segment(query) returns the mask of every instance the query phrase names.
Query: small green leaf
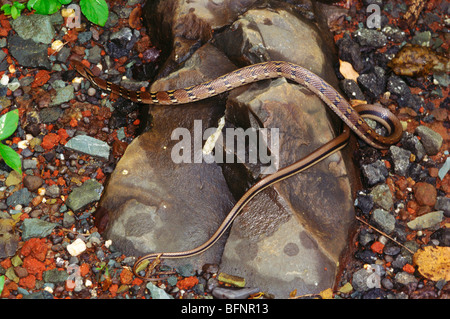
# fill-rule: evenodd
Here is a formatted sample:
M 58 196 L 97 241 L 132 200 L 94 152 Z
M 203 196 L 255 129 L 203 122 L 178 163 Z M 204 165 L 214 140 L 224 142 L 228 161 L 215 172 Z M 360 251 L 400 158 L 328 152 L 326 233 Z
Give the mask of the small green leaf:
M 4 11 L 6 8 L 12 6 L 9 4 L 4 4 L 4 5 L 0 7 L 0 10 Z
M 19 118 L 18 110 L 14 110 L 6 113 L 0 117 L 0 140 L 3 140 L 7 138 L 13 134 L 17 128 L 18 124 Z
M 2 294 L 4 287 L 5 281 L 5 277 L 6 276 L 2 275 L 0 277 L 0 295 Z
M 61 5 L 61 4 L 58 0 L 30 0 L 28 4 L 28 9 L 30 9 L 30 6 L 36 10 L 36 13 L 44 15 L 48 15 L 52 14 L 56 12 L 60 9 Z M 31 1 L 34 2 L 30 5 L 30 3 Z
M 109 12 L 107 4 L 105 0 L 80 0 L 80 4 L 81 10 L 88 20 L 97 25 L 104 26 L 108 18 Z
M 18 9 L 14 6 L 12 6 L 11 9 L 11 15 L 13 19 L 15 19 L 20 16 L 20 13 Z
M 4 161 L 8 166 L 16 171 L 20 174 L 22 174 L 21 165 L 21 161 L 20 157 L 13 149 L 8 146 L 1 143 L 0 144 L 0 154 Z
M 29 0 L 27 3 L 27 9 L 30 11 L 32 11 L 34 4 L 39 0 Z
M 5 12 L 3 13 L 6 15 L 11 15 L 11 5 L 7 4 L 3 5 L 1 8 L 1 10 Z
M 66 5 L 72 2 L 72 0 L 58 0 L 61 4 Z
M 17 1 L 14 1 L 13 4 L 16 8 L 20 11 L 24 9 L 25 9 L 25 4 L 21 3 Z

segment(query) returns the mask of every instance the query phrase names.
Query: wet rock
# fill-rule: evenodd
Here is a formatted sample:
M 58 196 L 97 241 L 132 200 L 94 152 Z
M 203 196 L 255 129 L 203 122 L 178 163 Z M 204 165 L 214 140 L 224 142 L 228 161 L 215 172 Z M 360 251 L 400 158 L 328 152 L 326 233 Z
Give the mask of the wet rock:
M 380 184 L 373 188 L 370 194 L 375 204 L 377 204 L 377 205 L 385 210 L 389 211 L 393 206 L 393 197 L 388 185 L 386 184 Z
M 101 195 L 103 190 L 103 185 L 94 179 L 90 179 L 83 183 L 83 185 L 72 190 L 67 199 L 66 205 L 75 212 L 81 209 L 91 203 L 100 200 Z
M 437 226 L 443 220 L 444 216 L 442 211 L 434 211 L 436 212 L 431 212 L 415 218 L 415 219 L 407 223 L 407 226 L 411 229 L 415 230 L 419 230 L 431 228 Z
M 78 135 L 69 140 L 65 145 L 66 148 L 94 156 L 102 158 L 107 159 L 109 158 L 110 150 L 110 146 L 106 143 L 102 141 L 87 135 Z
M 372 186 L 380 182 L 384 182 L 388 176 L 388 171 L 383 161 L 379 160 L 378 160 L 373 163 L 361 166 L 361 170 L 369 186 Z
M 437 193 L 436 188 L 432 185 L 428 183 L 423 182 L 419 182 L 414 185 L 413 191 L 414 189 L 414 195 L 416 200 L 419 205 L 424 205 L 432 207 L 436 204 L 437 197 Z
M 174 164 L 170 154 L 175 142 L 168 139 L 175 128 L 183 127 L 193 132 L 193 119 L 203 119 L 202 132 L 205 127 L 216 127 L 225 110 L 219 97 L 180 108 L 152 107 L 153 127 L 151 134 L 145 133 L 131 143 L 112 176 L 100 206 L 108 217 L 95 219 L 107 223 L 105 234 L 124 252 L 139 254 L 157 251 L 177 251 L 192 248 L 206 240 L 235 202 L 227 184 L 237 198 L 261 176 L 258 167 L 243 167 L 245 174 L 238 174 L 236 167 L 197 164 L 193 165 Z M 347 168 L 339 154 L 335 154 L 317 169 L 293 178 L 259 195 L 234 224 L 222 258 L 221 271 L 244 277 L 249 285 L 272 290 L 279 297 L 287 297 L 290 291 L 299 287 L 306 293 L 311 290 L 320 291 L 333 285 L 339 253 L 344 248 L 353 211 Z M 283 131 L 286 150 L 281 166 L 297 160 L 334 136 L 324 105 L 313 95 L 283 79 L 252 85 L 252 89 L 245 88 L 231 92 L 225 118 L 230 126 L 249 127 L 261 123 L 266 127 L 283 127 L 295 117 L 294 124 Z M 333 63 L 320 32 L 283 10 L 258 10 L 251 14 L 247 14 L 221 37 L 216 38 L 218 47 L 227 47 L 239 63 L 275 59 L 289 60 L 306 66 L 319 74 L 336 87 L 338 82 L 333 73 Z M 222 54 L 208 44 L 201 47 L 192 55 L 192 44 L 199 45 L 212 37 L 211 29 L 218 23 L 217 15 L 223 21 L 229 19 L 230 13 L 207 8 L 202 11 L 215 10 L 211 15 L 201 16 L 200 2 L 183 2 L 180 11 L 185 15 L 179 20 L 156 10 L 147 10 L 153 23 L 163 21 L 164 29 L 156 33 L 158 42 L 174 29 L 176 45 L 169 61 L 160 73 L 161 80 L 153 85 L 152 90 L 165 90 L 192 85 L 221 75 L 235 68 Z M 223 248 L 223 242 L 195 258 L 195 263 L 218 262 Z M 184 61 L 184 68 L 164 78 L 170 71 L 170 67 Z M 165 1 L 157 9 L 168 9 L 176 1 Z M 233 33 L 243 37 L 244 42 L 232 37 Z M 155 6 L 163 2 L 153 1 L 147 6 Z M 195 6 L 195 10 L 182 11 L 189 6 Z M 320 131 L 318 140 L 313 140 L 316 131 Z M 345 211 L 334 217 L 333 211 Z M 342 204 L 342 210 L 336 208 L 336 203 Z M 322 192 L 311 194 L 313 188 Z M 225 182 L 222 171 L 228 176 Z M 317 203 L 317 198 L 327 199 Z M 312 121 L 303 121 L 306 116 Z M 309 271 L 313 267 L 318 271 Z
M 42 238 L 48 236 L 57 225 L 57 224 L 44 221 L 37 218 L 28 218 L 23 221 L 22 230 L 22 239 L 25 241 L 31 238 Z
M 411 152 L 402 148 L 395 146 L 391 146 L 389 149 L 390 154 L 394 165 L 394 169 L 395 173 L 403 176 L 407 176 L 406 175 L 410 166 L 410 160 Z
M 19 35 L 13 35 L 8 38 L 8 43 L 9 51 L 19 64 L 25 67 L 36 68 L 43 68 L 49 70 L 51 69 L 50 60 L 49 62 L 47 51 L 48 45 L 44 44 L 38 44 L 31 39 L 27 40 L 22 39 Z
M 154 129 L 141 135 L 129 145 L 112 175 L 99 206 L 108 211 L 103 220 L 108 221 L 104 236 L 113 241 L 115 246 L 126 253 L 140 255 L 153 251 L 177 251 L 191 249 L 205 242 L 218 227 L 234 204 L 234 199 L 228 189 L 220 167 L 214 163 L 208 164 L 201 159 L 194 162 L 194 139 L 190 139 L 186 146 L 190 151 L 187 162 L 174 161 L 172 154 L 174 148 L 181 140 L 188 141 L 182 136 L 178 135 L 171 137 L 175 129 L 182 128 L 185 133 L 203 140 L 203 132 L 208 127 L 217 127 L 218 120 L 223 114 L 224 109 L 219 100 L 214 98 L 190 105 L 188 109 L 182 106 L 152 108 Z M 184 68 L 167 78 L 161 79 L 153 84 L 152 90 L 164 90 L 197 84 L 206 79 L 213 79 L 236 68 L 214 47 L 208 45 L 198 50 Z M 195 269 L 200 269 L 204 263 L 219 263 L 225 237 L 219 243 L 201 255 L 186 259 L 164 261 L 170 265 L 192 264 Z
M 370 219 L 371 223 L 378 227 L 384 232 L 388 234 L 392 233 L 394 231 L 395 227 L 395 217 L 387 211 L 386 211 L 382 209 L 376 209 L 372 214 Z
M 428 155 L 436 155 L 439 151 L 441 147 L 443 142 L 443 138 L 440 134 L 425 126 L 418 126 L 415 131 L 416 135 L 417 133 L 421 139 L 421 141 Z
M 55 30 L 52 24 L 52 20 L 51 16 L 36 14 L 31 15 L 21 15 L 16 19 L 11 21 L 11 26 L 17 33 L 20 37 L 26 40 L 31 39 L 38 43 L 50 44 L 55 34 Z

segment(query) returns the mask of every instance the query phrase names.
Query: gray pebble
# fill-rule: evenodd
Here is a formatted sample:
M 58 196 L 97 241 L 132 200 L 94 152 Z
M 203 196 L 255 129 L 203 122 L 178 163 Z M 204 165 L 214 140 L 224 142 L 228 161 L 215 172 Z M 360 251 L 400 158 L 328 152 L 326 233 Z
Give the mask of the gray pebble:
M 405 176 L 407 172 L 410 165 L 410 160 L 411 152 L 402 148 L 395 146 L 391 146 L 389 149 L 391 157 L 393 161 L 393 164 L 395 173 L 400 175 Z
M 411 283 L 417 283 L 418 281 L 413 274 L 412 274 L 405 272 L 400 272 L 395 275 L 394 280 L 398 283 L 403 285 L 407 285 Z
M 416 135 L 417 133 L 421 139 L 421 141 L 428 155 L 436 155 L 439 151 L 441 147 L 443 142 L 443 138 L 440 134 L 425 126 L 418 126 L 415 131 Z
M 378 227 L 384 232 L 388 234 L 392 233 L 394 231 L 395 227 L 395 217 L 387 211 L 386 211 L 382 209 L 376 209 L 372 214 L 370 219 L 371 223 Z
M 386 167 L 382 161 L 378 160 L 373 163 L 361 166 L 362 173 L 366 180 L 369 186 L 372 186 L 380 182 L 386 181 L 385 180 L 388 175 L 388 171 Z
M 386 184 L 380 184 L 373 188 L 370 194 L 375 204 L 387 211 L 389 211 L 393 206 L 393 198 L 390 190 L 388 185 Z

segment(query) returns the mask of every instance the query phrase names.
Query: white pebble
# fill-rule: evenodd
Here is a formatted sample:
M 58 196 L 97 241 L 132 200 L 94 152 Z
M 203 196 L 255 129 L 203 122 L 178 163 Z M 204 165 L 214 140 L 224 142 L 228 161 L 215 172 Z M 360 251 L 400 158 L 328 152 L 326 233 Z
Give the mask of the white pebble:
M 24 140 L 20 141 L 16 144 L 18 144 L 18 148 L 20 149 L 24 149 L 28 148 L 29 142 L 28 140 Z
M 73 256 L 77 256 L 79 255 L 87 249 L 86 245 L 83 240 L 82 240 L 79 238 L 72 243 L 67 246 L 67 251 Z
M 0 84 L 4 86 L 6 86 L 9 82 L 9 77 L 5 74 L 1 77 L 0 82 Z
M 106 248 L 109 248 L 111 246 L 112 242 L 112 240 L 106 240 L 104 244 Z
M 54 51 L 58 52 L 63 48 L 64 44 L 61 40 L 56 40 L 52 43 L 51 47 Z
M 92 282 L 88 279 L 86 279 L 85 282 L 85 287 L 91 287 L 92 286 Z
M 44 290 L 52 294 L 53 293 L 53 289 L 51 287 L 48 286 L 44 287 L 43 291 Z

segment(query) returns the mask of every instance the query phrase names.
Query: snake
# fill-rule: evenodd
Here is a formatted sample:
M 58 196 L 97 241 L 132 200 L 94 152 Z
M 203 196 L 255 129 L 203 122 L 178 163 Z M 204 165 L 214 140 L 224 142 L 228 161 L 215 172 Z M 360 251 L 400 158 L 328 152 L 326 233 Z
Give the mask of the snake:
M 204 243 L 190 250 L 174 252 L 151 253 L 138 258 L 133 267 L 134 274 L 139 278 L 146 280 L 162 280 L 148 275 L 141 275 L 139 270 L 143 263 L 166 258 L 170 259 L 191 257 L 204 252 L 215 244 L 224 234 L 245 206 L 259 193 L 266 188 L 278 182 L 305 170 L 346 146 L 352 130 L 364 143 L 378 149 L 386 149 L 400 140 L 403 130 L 401 123 L 392 112 L 378 104 L 361 104 L 354 107 L 334 88 L 324 80 L 313 72 L 299 65 L 284 61 L 270 61 L 249 65 L 238 69 L 209 81 L 189 87 L 172 90 L 152 92 L 142 91 L 132 91 L 114 83 L 95 76 L 89 67 L 78 61 L 72 59 L 71 64 L 79 74 L 101 89 L 130 100 L 134 102 L 153 105 L 172 105 L 187 104 L 206 99 L 258 81 L 283 77 L 305 87 L 319 97 L 344 123 L 341 134 L 298 161 L 262 178 L 247 190 L 245 194 L 239 199 L 213 235 Z M 388 131 L 385 136 L 378 133 L 368 125 L 364 118 L 369 118 L 378 122 Z

